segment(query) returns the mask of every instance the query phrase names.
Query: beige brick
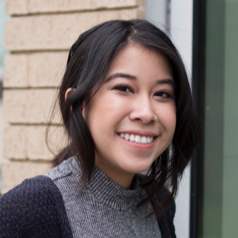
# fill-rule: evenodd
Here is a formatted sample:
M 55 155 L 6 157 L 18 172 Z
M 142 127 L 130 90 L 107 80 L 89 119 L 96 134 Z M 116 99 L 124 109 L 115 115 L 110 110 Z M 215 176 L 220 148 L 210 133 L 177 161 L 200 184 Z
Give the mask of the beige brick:
M 27 135 L 26 131 L 27 127 L 25 126 L 8 126 L 4 128 L 4 132 L 3 153 L 5 158 L 9 158 L 26 159 L 27 157 L 27 139 L 26 135 Z
M 15 14 L 27 14 L 28 12 L 28 1 L 26 0 L 5 0 L 5 10 L 6 14 L 10 14 L 8 15 Z
M 54 104 L 57 94 L 56 95 L 57 90 L 53 89 L 21 89 L 17 90 L 3 90 L 3 103 L 4 107 L 3 111 L 4 117 L 7 122 L 14 123 L 48 123 L 50 115 L 53 108 Z M 61 123 L 58 109 L 53 121 L 55 123 Z
M 45 136 L 46 126 L 21 126 L 15 125 L 13 126 L 9 126 L 5 127 L 4 134 L 4 156 L 5 158 L 21 160 L 23 159 L 36 160 L 51 160 L 56 153 L 66 145 L 66 141 L 67 137 L 64 134 L 64 130 L 62 126 L 52 126 L 49 131 L 48 143 L 50 147 L 51 151 L 48 148 L 46 143 Z M 51 152 L 52 150 L 53 154 Z
M 0 164 L 3 160 L 4 161 L 5 158 L 3 156 L 3 139 L 4 141 L 3 136 L 3 128 L 5 125 L 6 124 L 3 119 L 3 115 L 2 111 L 3 111 L 2 101 L 0 101 Z
M 31 163 L 33 162 L 26 162 L 11 161 L 1 164 L 2 176 L 2 193 L 5 193 L 17 185 L 21 183 L 24 179 L 36 176 L 45 174 L 50 168 L 50 164 L 48 163 L 43 163 L 37 162 Z
M 52 155 L 48 149 L 45 140 L 45 131 L 46 127 L 38 126 L 39 127 L 33 126 L 28 126 L 27 135 L 26 133 L 27 143 L 27 155 L 29 159 L 51 159 L 52 157 Z
M 7 14 L 23 14 L 32 13 L 55 12 L 62 12 L 83 10 L 106 9 L 114 8 L 131 7 L 137 5 L 137 0 L 71 0 L 69 1 L 61 0 L 11 0 L 6 0 L 6 10 Z
M 146 0 L 137 0 L 138 7 L 137 18 L 144 19 L 145 19 L 145 14 Z
M 22 87 L 26 87 L 27 84 L 26 84 L 28 76 L 28 61 L 26 55 L 6 55 L 4 58 L 4 79 L 3 83 L 5 87 L 14 86 Z
M 8 18 L 5 23 L 5 49 L 12 51 L 39 50 L 68 50 L 72 44 L 82 32 L 99 23 L 112 19 L 129 19 L 136 18 L 138 14 L 137 9 L 129 9 L 125 10 L 121 10 L 89 12 L 67 14 L 45 15 L 34 16 L 18 17 Z
M 65 69 L 67 58 L 68 52 L 51 52 L 47 53 L 35 53 L 17 54 L 13 54 L 5 56 L 4 61 L 4 87 L 57 87 L 60 83 Z
M 67 59 L 68 55 L 68 52 L 56 52 L 54 53 L 42 53 L 30 54 L 28 59 L 29 61 L 28 87 L 49 87 L 53 86 L 57 87 L 59 86 L 63 76 L 66 66 Z
M 47 146 L 45 138 L 45 135 L 46 127 L 42 126 L 28 126 L 27 141 L 27 154 L 29 159 L 32 160 L 36 160 L 40 159 L 49 160 L 53 158 L 53 155 L 57 154 L 66 144 L 66 137 L 64 134 L 64 130 L 62 126 L 55 127 L 55 126 L 51 128 L 49 135 L 48 142 L 49 147 L 50 145 L 50 151 Z M 52 150 L 53 154 L 51 152 Z

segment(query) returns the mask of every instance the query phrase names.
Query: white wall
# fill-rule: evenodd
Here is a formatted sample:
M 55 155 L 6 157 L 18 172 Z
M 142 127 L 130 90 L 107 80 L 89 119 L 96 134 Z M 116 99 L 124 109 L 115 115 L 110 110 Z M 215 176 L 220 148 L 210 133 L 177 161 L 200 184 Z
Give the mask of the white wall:
M 170 0 L 170 11 L 168 11 L 167 5 L 169 2 L 169 0 L 146 0 L 146 19 L 150 21 L 154 24 L 161 28 L 162 24 L 162 30 L 166 29 L 166 27 L 170 27 L 170 32 L 171 38 L 173 42 L 179 51 L 185 64 L 189 77 L 191 76 L 192 54 L 192 28 L 193 6 L 193 0 Z M 177 238 L 189 238 L 189 224 L 190 216 L 189 218 L 190 208 L 190 166 L 185 171 L 184 175 L 180 184 L 178 195 L 176 199 L 176 205 L 175 226 Z M 170 21 L 166 21 L 166 14 L 170 16 Z M 171 26 L 164 26 L 167 24 Z
M 146 8 L 145 15 L 146 19 L 158 27 L 162 30 L 166 32 L 166 0 L 147 0 L 146 3 Z
M 189 76 L 191 76 L 192 66 L 192 29 L 193 5 L 193 0 L 171 0 L 171 37 L 173 41 L 178 49 L 182 57 L 186 67 Z M 189 225 L 190 215 L 189 217 L 190 209 L 190 167 L 186 169 L 186 170 L 183 178 L 181 182 L 179 192 L 176 200 L 177 210 L 175 218 L 176 233 L 178 238 L 189 238 Z

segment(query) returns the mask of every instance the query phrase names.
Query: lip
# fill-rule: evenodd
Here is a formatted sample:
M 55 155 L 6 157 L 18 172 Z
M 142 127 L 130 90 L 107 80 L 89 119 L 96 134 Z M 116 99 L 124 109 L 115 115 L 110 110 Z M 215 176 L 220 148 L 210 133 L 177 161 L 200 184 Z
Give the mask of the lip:
M 118 134 L 119 139 L 121 139 L 121 140 L 125 145 L 129 147 L 137 150 L 144 151 L 152 149 L 155 143 L 156 143 L 157 137 L 158 136 L 154 137 L 153 142 L 144 144 L 140 143 L 132 142 L 127 140 L 123 138 Z M 152 134 L 138 134 L 137 132 L 137 135 L 143 135 L 141 136 L 145 135 L 152 136 Z M 130 134 L 127 132 L 126 132 L 126 133 Z M 133 134 L 132 132 L 131 134 Z

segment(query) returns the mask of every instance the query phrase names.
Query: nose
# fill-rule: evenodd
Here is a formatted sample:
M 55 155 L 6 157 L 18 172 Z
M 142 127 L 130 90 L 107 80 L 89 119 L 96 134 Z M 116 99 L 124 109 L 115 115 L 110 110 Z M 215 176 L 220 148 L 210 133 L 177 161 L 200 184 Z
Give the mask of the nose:
M 144 124 L 147 124 L 152 122 L 156 120 L 156 115 L 153 109 L 152 103 L 148 96 L 144 96 L 142 97 L 138 97 L 133 103 L 133 109 L 129 115 L 130 119 L 131 120 L 136 121 L 134 120 L 140 121 Z

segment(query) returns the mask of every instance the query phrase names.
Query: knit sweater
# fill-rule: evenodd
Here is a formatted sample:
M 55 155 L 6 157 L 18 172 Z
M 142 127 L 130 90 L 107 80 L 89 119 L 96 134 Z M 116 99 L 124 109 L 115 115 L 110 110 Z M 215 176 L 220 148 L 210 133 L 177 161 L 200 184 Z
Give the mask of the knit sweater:
M 79 188 L 82 172 L 76 160 L 72 157 L 53 169 L 47 174 L 54 182 L 59 189 L 62 195 L 73 234 L 73 237 L 84 237 L 91 238 L 95 237 L 99 238 L 112 237 L 133 237 L 142 238 L 146 237 L 155 238 L 161 238 L 161 235 L 157 220 L 155 215 L 146 218 L 148 214 L 153 213 L 153 208 L 150 202 L 138 208 L 137 205 L 145 193 L 138 185 L 139 181 L 136 175 L 133 181 L 133 188 L 129 190 L 122 188 L 95 166 L 91 179 L 90 184 L 82 189 Z
M 0 200 L 0 237 L 31 237 L 35 238 L 54 237 L 65 237 L 69 238 L 73 237 L 71 227 L 65 207 L 63 198 L 60 191 L 53 181 L 46 176 L 39 176 L 34 178 L 25 180 L 25 181 L 4 195 Z M 161 232 L 163 238 L 174 238 L 175 236 L 173 222 L 175 208 L 173 204 L 158 220 Z M 168 195 L 167 192 L 158 197 L 159 200 L 163 200 Z M 118 226 L 115 223 L 115 228 Z

